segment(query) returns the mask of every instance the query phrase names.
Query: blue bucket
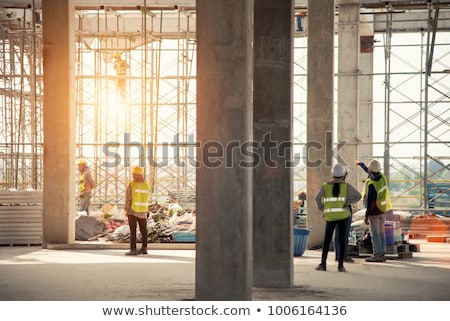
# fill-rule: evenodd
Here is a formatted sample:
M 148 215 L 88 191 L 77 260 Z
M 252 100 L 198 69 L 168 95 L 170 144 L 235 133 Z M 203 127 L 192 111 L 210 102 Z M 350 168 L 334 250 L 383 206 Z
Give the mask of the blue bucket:
M 308 242 L 310 233 L 310 229 L 298 228 L 294 228 L 294 256 L 302 256 L 304 253 L 307 247 Z
M 385 229 L 386 245 L 389 246 L 394 245 L 394 222 L 388 221 L 386 221 L 385 224 Z

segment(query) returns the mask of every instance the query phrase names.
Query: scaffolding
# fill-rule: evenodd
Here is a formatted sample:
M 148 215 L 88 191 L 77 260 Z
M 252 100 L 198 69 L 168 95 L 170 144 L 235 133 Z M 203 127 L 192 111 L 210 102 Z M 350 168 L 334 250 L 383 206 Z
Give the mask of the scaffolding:
M 19 190 L 30 189 L 42 189 L 42 148 L 43 134 L 41 129 L 42 119 L 42 40 L 39 15 L 30 14 L 34 11 L 27 9 L 0 11 L 0 126 L 0 189 L 15 189 Z
M 85 6 L 76 8 L 76 67 L 75 71 L 76 105 L 76 155 L 87 159 L 98 185 L 92 198 L 93 204 L 123 204 L 127 182 L 130 178 L 131 166 L 145 166 L 147 179 L 152 187 L 152 199 L 161 202 L 172 198 L 187 206 L 195 206 L 195 154 L 196 62 L 195 7 L 161 6 Z M 364 12 L 377 37 L 384 39 L 374 43 L 374 53 L 383 52 L 372 73 L 363 75 L 373 79 L 374 100 L 370 102 L 378 116 L 374 120 L 379 126 L 373 137 L 372 154 L 363 156 L 384 159 L 397 207 L 427 208 L 430 200 L 426 197 L 429 184 L 448 181 L 450 150 L 450 86 L 449 30 L 437 25 L 437 21 L 448 21 L 450 9 L 431 4 L 426 7 L 398 11 L 395 7 L 366 8 Z M 0 8 L 0 189 L 42 189 L 43 134 L 42 125 L 42 39 L 40 9 L 28 6 L 22 8 Z M 306 59 L 307 23 L 304 32 L 295 34 L 293 100 L 294 127 L 294 152 L 296 164 L 294 171 L 294 194 L 305 187 L 306 175 L 303 148 L 306 143 Z M 401 53 L 405 48 L 420 59 L 420 65 L 411 65 L 412 59 Z M 399 33 L 412 37 L 409 43 L 396 44 Z M 410 30 L 400 30 L 406 22 L 398 17 L 412 17 Z
M 195 169 L 192 165 L 194 156 L 195 110 L 195 53 L 196 45 L 195 32 L 192 28 L 192 20 L 195 13 L 184 8 L 152 9 L 131 7 L 118 9 L 104 8 L 77 11 L 78 28 L 77 33 L 77 155 L 89 160 L 98 185 L 93 200 L 99 204 L 106 203 L 123 204 L 127 183 L 130 178 L 131 166 L 146 167 L 146 175 L 152 188 L 152 198 L 160 203 L 171 197 L 184 204 L 194 204 L 195 186 Z M 137 31 L 129 31 L 134 27 Z

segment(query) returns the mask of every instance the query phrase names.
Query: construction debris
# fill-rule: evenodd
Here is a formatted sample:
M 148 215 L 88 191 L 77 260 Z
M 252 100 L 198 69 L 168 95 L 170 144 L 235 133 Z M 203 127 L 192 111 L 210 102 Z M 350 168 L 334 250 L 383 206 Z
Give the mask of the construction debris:
M 103 223 L 96 218 L 91 216 L 83 215 L 78 215 L 75 220 L 75 239 L 77 240 L 86 241 L 100 234 L 104 232 Z
M 129 242 L 130 238 L 130 230 L 126 216 L 121 216 L 123 211 L 118 210 L 116 205 L 113 206 L 106 204 L 101 211 L 93 211 L 89 217 L 84 214 L 79 212 L 76 220 L 77 229 L 76 240 L 83 240 L 94 241 L 96 240 L 114 242 Z M 172 203 L 167 206 L 161 206 L 155 202 L 149 205 L 149 216 L 147 221 L 148 239 L 149 243 L 167 243 L 174 242 L 174 233 L 182 231 L 196 234 L 195 233 L 196 220 L 195 211 L 183 209 L 178 203 Z M 137 230 L 137 242 L 142 241 L 142 236 L 139 230 Z

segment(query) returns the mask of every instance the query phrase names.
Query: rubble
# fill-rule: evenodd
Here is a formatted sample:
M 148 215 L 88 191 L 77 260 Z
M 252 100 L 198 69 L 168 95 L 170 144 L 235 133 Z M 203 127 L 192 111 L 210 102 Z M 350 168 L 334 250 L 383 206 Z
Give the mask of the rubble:
M 114 242 L 129 242 L 130 236 L 130 230 L 126 216 L 121 217 L 123 211 L 118 210 L 116 205 L 112 206 L 106 203 L 102 210 L 98 211 L 93 211 L 89 217 L 78 212 L 77 222 L 79 233 L 76 234 L 76 240 L 87 240 L 91 241 L 96 240 Z M 183 209 L 178 203 L 170 204 L 166 207 L 160 205 L 155 202 L 149 205 L 149 214 L 147 222 L 148 240 L 151 243 L 168 243 L 173 242 L 173 233 L 181 231 L 187 231 L 195 233 L 196 220 L 195 211 Z M 137 234 L 137 241 L 139 242 L 143 239 L 138 229 Z
M 99 235 L 104 232 L 103 223 L 96 218 L 91 216 L 83 215 L 78 215 L 75 220 L 75 239 L 77 240 L 86 241 L 90 239 L 95 236 Z

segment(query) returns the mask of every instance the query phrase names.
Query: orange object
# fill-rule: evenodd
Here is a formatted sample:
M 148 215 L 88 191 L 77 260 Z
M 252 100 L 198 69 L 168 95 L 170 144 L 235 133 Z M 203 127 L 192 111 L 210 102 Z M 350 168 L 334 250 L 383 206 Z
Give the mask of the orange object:
M 443 242 L 445 243 L 447 239 L 447 236 L 427 236 L 427 242 Z

